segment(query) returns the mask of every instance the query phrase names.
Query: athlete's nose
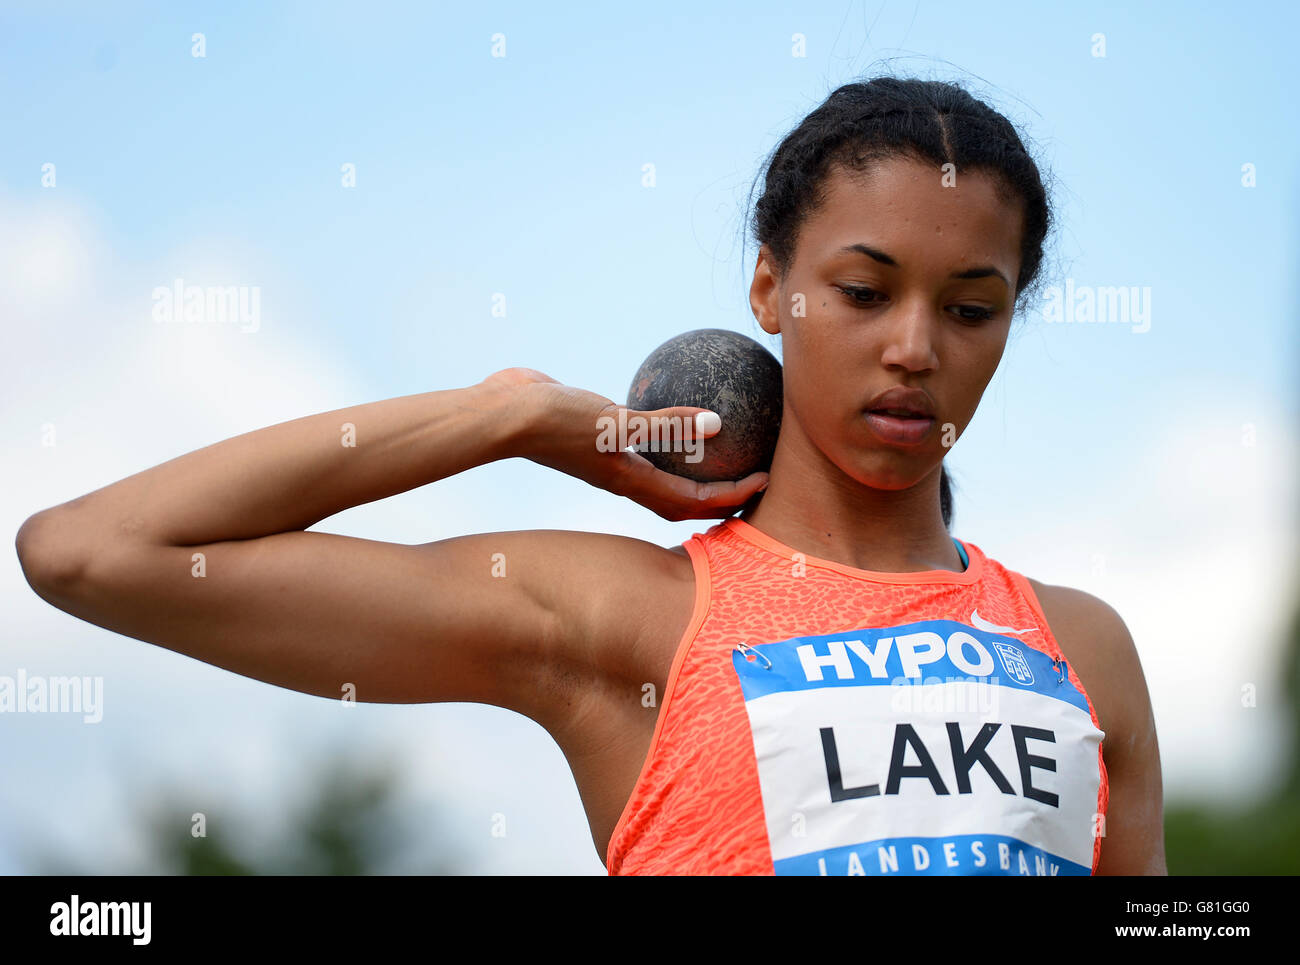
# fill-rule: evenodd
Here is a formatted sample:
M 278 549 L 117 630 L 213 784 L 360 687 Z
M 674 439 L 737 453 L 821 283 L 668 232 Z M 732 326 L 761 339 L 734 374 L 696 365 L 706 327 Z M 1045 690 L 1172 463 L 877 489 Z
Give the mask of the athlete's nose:
M 918 298 L 900 305 L 888 320 L 883 330 L 884 343 L 881 359 L 882 364 L 889 366 L 899 366 L 910 372 L 922 371 L 937 368 L 938 362 L 934 347 L 934 331 L 935 318 L 933 308 Z

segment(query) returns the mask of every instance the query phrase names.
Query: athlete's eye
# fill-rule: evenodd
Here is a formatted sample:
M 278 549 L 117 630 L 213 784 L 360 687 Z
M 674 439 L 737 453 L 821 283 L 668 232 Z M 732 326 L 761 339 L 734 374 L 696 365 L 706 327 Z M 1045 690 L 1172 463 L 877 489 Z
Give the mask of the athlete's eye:
M 880 293 L 872 289 L 864 287 L 844 286 L 835 286 L 837 290 L 849 296 L 855 303 L 863 305 L 878 304 L 878 300 L 870 296 L 879 296 L 884 297 Z
M 989 320 L 996 314 L 995 310 L 987 309 L 980 306 L 968 305 L 955 306 L 959 311 L 966 310 L 974 314 L 958 316 L 968 323 L 976 323 Z

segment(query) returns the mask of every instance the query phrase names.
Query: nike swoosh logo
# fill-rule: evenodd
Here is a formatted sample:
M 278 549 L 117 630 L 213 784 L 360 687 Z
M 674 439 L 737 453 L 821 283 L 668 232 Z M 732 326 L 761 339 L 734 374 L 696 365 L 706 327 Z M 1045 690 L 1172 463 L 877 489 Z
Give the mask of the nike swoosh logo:
M 972 625 L 984 631 L 998 633 L 1016 634 L 1034 631 L 1038 629 L 1037 627 L 1032 627 L 1021 629 L 1017 629 L 992 623 L 980 617 L 976 609 L 972 611 L 971 618 Z

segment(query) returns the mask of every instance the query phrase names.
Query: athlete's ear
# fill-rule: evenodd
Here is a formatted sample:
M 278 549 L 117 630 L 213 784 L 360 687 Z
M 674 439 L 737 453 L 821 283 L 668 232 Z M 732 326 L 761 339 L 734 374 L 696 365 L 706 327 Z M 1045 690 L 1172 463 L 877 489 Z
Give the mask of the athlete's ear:
M 750 304 L 756 320 L 766 333 L 773 335 L 780 334 L 780 312 L 781 284 L 776 274 L 774 261 L 767 245 L 761 245 L 750 292 Z

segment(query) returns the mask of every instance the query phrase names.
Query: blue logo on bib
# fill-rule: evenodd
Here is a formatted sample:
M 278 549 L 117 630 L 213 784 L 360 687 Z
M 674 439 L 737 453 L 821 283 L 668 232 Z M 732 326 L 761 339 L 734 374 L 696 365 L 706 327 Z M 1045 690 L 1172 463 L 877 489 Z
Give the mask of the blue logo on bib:
M 1006 673 L 1018 683 L 1025 685 L 1032 685 L 1034 681 L 1033 673 L 1020 649 L 1010 644 L 995 641 L 991 644 L 995 650 Z

